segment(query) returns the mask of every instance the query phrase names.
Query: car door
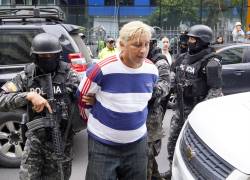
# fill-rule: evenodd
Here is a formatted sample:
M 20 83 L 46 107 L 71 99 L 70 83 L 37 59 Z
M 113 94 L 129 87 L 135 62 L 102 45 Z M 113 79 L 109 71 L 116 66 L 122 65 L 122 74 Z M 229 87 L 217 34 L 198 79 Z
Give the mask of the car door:
M 222 58 L 222 68 L 223 88 L 223 93 L 226 94 L 230 94 L 248 91 L 250 91 L 250 63 L 242 63 L 242 60 L 243 52 L 249 50 L 250 46 L 246 46 L 236 47 L 232 46 L 232 48 L 228 48 L 224 50 L 222 50 L 218 53 Z

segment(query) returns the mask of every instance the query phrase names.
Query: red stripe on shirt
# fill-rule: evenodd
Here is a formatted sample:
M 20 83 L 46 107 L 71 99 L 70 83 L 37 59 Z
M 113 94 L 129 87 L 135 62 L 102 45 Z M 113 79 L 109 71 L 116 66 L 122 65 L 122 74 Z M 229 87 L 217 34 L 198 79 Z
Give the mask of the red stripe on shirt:
M 102 67 L 112 62 L 117 61 L 116 56 L 111 56 L 113 57 L 110 57 L 104 60 L 96 65 L 90 75 L 85 82 L 80 93 L 80 98 L 87 93 L 91 85 L 91 83 L 93 79 L 101 68 Z M 81 108 L 81 111 L 80 112 L 83 118 L 87 120 L 87 116 L 83 108 L 84 108 L 84 105 L 82 101 L 80 101 L 79 104 Z
M 95 66 L 89 77 L 86 78 L 89 79 L 91 82 L 97 74 L 97 73 L 101 68 L 102 67 L 103 67 L 108 64 L 112 62 L 117 61 L 116 56 L 112 56 L 112 58 L 110 57 L 106 59 L 99 63 L 97 63 L 99 64 Z M 89 89 L 91 83 L 89 84 L 88 85 L 85 81 L 85 85 L 84 83 L 81 93 L 81 95 L 87 92 Z

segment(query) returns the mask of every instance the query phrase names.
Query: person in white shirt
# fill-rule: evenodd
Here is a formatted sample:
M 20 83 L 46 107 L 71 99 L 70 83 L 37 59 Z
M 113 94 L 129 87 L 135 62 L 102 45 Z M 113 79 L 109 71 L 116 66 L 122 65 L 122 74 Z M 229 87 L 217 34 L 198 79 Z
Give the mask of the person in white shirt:
M 169 44 L 170 46 L 169 39 L 165 36 L 164 36 L 161 41 L 162 41 L 162 54 L 166 56 L 169 64 L 170 66 L 172 63 L 172 58 L 170 53 L 169 52 Z
M 235 26 L 232 33 L 233 38 L 233 42 L 237 42 L 236 43 L 240 42 L 244 42 L 245 40 L 245 34 L 241 27 L 241 25 L 242 27 L 241 22 L 237 22 L 236 21 Z

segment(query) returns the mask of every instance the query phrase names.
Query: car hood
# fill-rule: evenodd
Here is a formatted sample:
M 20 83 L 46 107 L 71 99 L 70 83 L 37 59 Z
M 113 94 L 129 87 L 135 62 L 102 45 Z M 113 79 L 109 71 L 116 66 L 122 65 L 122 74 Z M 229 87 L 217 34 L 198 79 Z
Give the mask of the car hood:
M 212 150 L 226 161 L 239 170 L 246 174 L 250 174 L 250 92 L 246 93 L 241 93 L 208 100 L 198 104 L 190 114 L 188 117 L 188 121 L 196 133 Z

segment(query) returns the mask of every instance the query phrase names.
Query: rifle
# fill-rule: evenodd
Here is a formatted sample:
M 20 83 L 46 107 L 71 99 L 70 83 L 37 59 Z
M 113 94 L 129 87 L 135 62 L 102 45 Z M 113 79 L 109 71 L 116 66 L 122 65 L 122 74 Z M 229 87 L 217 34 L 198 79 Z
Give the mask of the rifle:
M 46 112 L 46 118 L 50 120 L 53 125 L 51 128 L 52 128 L 52 137 L 54 148 L 55 153 L 57 162 L 61 176 L 61 180 L 64 180 L 64 175 L 62 167 L 62 162 L 64 159 L 64 147 L 62 139 L 61 134 L 60 128 L 57 116 L 57 104 L 55 99 L 54 98 L 54 94 L 53 90 L 51 74 L 46 74 L 42 79 L 41 83 L 44 88 L 44 90 L 47 95 L 47 99 L 52 109 L 52 115 L 47 109 Z

